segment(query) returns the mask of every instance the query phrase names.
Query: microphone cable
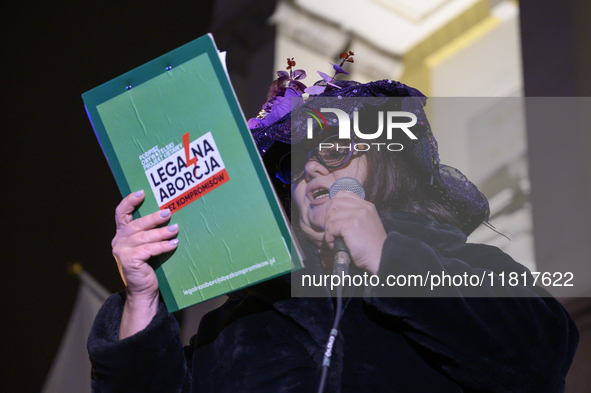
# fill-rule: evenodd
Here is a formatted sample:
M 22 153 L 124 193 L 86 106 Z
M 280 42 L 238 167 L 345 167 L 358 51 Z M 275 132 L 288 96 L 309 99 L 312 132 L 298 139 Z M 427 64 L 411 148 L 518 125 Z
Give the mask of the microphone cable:
M 336 306 L 334 322 L 328 339 L 322 365 L 322 372 L 319 386 L 318 393 L 323 393 L 325 386 L 333 348 L 338 334 L 338 328 L 342 313 L 343 280 L 339 280 L 339 284 L 336 288 Z M 341 275 L 341 278 L 348 274 L 350 262 L 350 253 L 342 237 L 336 237 L 334 244 L 334 251 L 333 275 Z M 336 180 L 331 187 L 329 191 L 330 200 L 340 191 L 353 192 L 365 200 L 365 192 L 361 184 L 356 179 L 349 177 L 344 177 Z
M 336 306 L 335 317 L 328 341 L 326 345 L 326 349 L 323 360 L 322 367 L 322 372 L 319 386 L 318 393 L 323 393 L 325 387 L 328 370 L 332 353 L 332 350 L 338 334 L 338 328 L 339 324 L 342 314 L 342 294 L 343 290 L 342 285 L 338 285 L 336 289 Z

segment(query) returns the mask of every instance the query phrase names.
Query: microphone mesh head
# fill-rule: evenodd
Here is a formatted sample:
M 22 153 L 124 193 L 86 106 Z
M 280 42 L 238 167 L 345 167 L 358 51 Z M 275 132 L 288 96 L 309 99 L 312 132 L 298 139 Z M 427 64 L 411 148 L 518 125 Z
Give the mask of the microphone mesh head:
M 339 191 L 345 191 L 355 193 L 363 199 L 365 199 L 365 192 L 360 182 L 354 178 L 350 177 L 343 177 L 336 180 L 331 187 L 329 191 L 329 196 L 331 200 Z

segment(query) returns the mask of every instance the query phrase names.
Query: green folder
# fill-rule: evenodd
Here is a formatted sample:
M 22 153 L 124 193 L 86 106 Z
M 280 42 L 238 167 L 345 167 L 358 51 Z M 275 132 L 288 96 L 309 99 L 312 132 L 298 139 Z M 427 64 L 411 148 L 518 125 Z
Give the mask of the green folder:
M 279 276 L 301 266 L 301 258 L 280 204 L 275 194 L 219 56 L 212 35 L 206 35 L 141 66 L 82 95 L 88 115 L 122 194 L 144 189 L 147 197 L 133 217 L 144 216 L 160 209 L 170 208 L 172 212 L 171 223 L 179 223 L 179 246 L 172 254 L 158 256 L 152 263 L 158 278 L 161 293 L 170 312 Z

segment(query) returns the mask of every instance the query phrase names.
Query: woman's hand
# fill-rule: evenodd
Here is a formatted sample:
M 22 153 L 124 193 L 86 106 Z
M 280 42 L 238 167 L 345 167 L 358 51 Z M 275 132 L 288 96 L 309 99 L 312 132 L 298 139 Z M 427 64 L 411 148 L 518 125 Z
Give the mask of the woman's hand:
M 377 274 L 380 262 L 383 245 L 387 235 L 374 204 L 364 200 L 356 194 L 349 192 L 338 192 L 327 206 L 324 241 L 332 249 L 334 245 L 334 238 L 338 236 L 342 237 L 350 252 L 352 261 L 356 266 L 367 271 L 372 274 Z
M 127 297 L 122 319 L 120 331 L 120 339 L 127 337 L 146 327 L 156 313 L 158 305 L 158 282 L 154 270 L 147 262 L 150 258 L 175 249 L 178 243 L 177 239 L 169 240 L 178 233 L 178 225 L 174 224 L 167 227 L 159 227 L 170 219 L 171 212 L 167 209 L 133 220 L 132 213 L 145 197 L 144 191 L 139 191 L 124 198 L 117 208 L 115 216 L 117 227 L 116 235 L 112 241 L 113 253 L 123 280 L 126 286 Z

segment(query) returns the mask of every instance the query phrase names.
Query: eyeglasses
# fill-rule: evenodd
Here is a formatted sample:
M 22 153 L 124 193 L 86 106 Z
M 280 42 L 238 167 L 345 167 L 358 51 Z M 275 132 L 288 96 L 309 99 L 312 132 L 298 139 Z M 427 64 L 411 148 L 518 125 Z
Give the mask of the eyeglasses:
M 362 149 L 356 149 L 357 144 L 352 140 L 347 143 L 337 137 L 339 135 L 333 135 L 320 142 L 320 144 L 309 151 L 297 149 L 286 154 L 279 160 L 278 169 L 275 176 L 285 184 L 291 184 L 299 182 L 304 177 L 305 167 L 306 163 L 314 156 L 320 164 L 329 169 L 336 169 L 344 166 L 349 162 L 355 151 L 361 151 Z

